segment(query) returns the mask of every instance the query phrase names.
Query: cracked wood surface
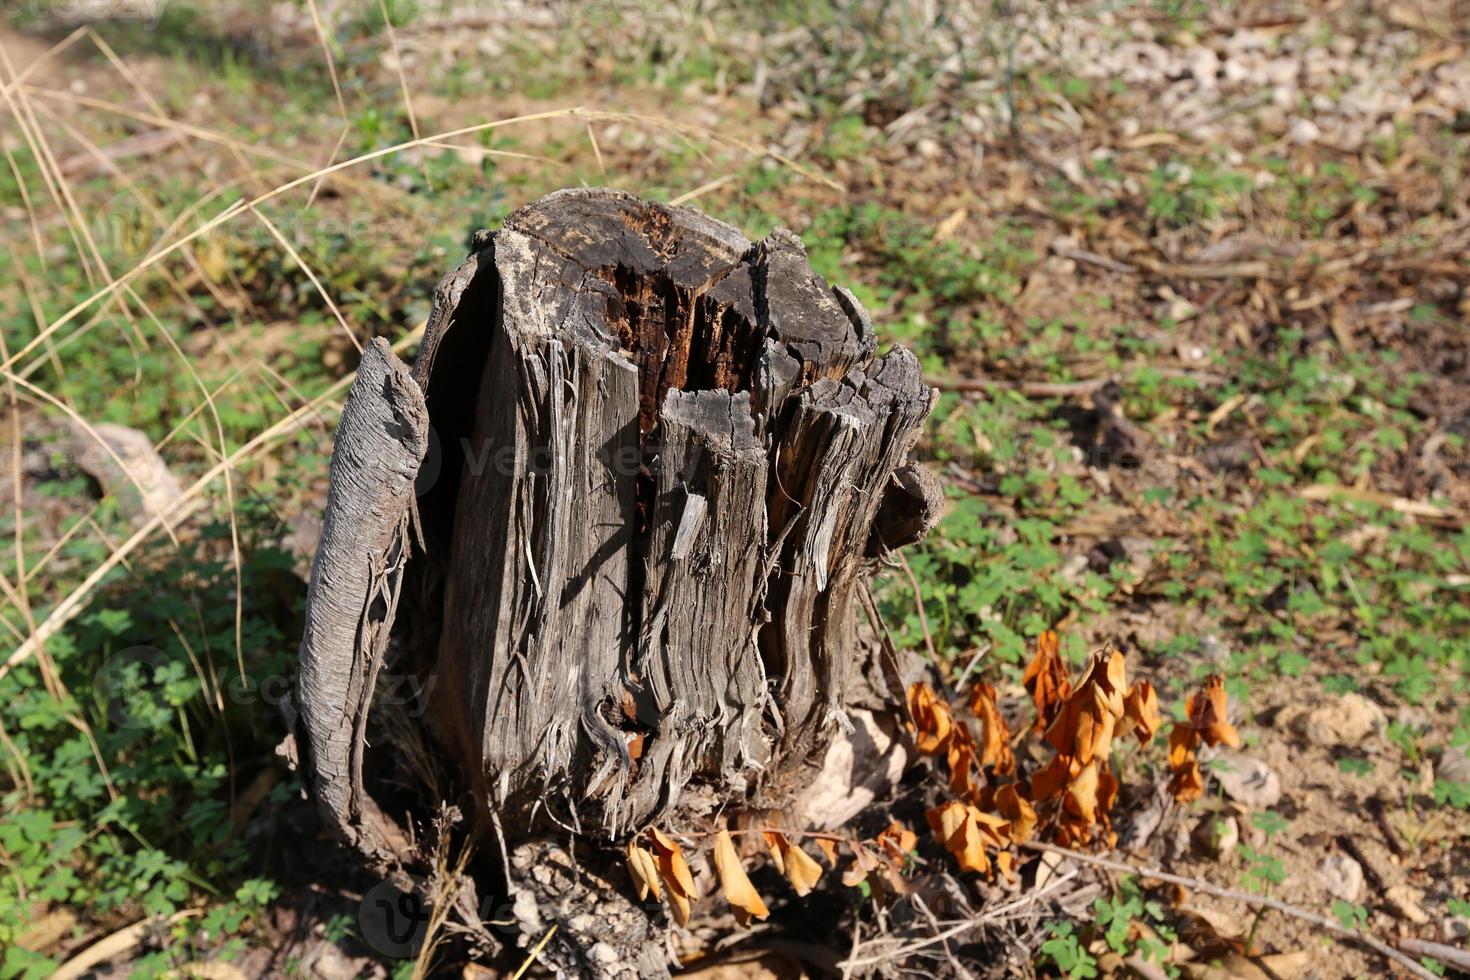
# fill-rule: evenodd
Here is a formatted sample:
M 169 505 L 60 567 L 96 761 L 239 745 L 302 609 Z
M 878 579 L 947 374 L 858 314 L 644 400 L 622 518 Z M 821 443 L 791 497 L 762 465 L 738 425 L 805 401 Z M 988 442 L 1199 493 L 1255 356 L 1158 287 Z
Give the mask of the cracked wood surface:
M 369 353 L 344 415 L 333 464 L 327 531 L 313 580 L 299 700 L 309 740 L 313 790 L 344 834 L 367 853 L 382 843 L 361 822 L 361 729 L 390 628 L 402 667 L 431 675 L 433 698 L 426 722 L 450 758 L 482 821 L 495 813 L 514 838 L 557 824 L 609 839 L 658 819 L 693 819 L 725 806 L 780 806 L 847 717 L 874 652 L 857 627 L 863 588 L 876 560 L 923 535 L 936 519 L 941 500 L 934 480 L 909 458 L 934 397 L 905 349 L 876 358 L 874 329 L 858 301 L 813 273 L 798 238 L 783 229 L 756 243 L 696 211 L 648 203 L 617 191 L 560 191 L 515 212 L 495 235 L 477 234 L 472 255 L 441 284 L 412 376 L 380 349 Z M 427 550 L 409 552 L 409 518 L 416 497 Z
M 383 869 L 397 864 L 396 831 L 364 791 L 363 766 L 366 724 L 376 682 L 399 601 L 403 570 L 408 555 L 414 484 L 427 448 L 428 413 L 420 390 L 383 339 L 376 339 L 365 351 L 339 423 L 330 471 L 330 486 L 325 522 L 310 578 L 296 702 L 306 739 L 304 764 L 307 781 L 331 827 Z

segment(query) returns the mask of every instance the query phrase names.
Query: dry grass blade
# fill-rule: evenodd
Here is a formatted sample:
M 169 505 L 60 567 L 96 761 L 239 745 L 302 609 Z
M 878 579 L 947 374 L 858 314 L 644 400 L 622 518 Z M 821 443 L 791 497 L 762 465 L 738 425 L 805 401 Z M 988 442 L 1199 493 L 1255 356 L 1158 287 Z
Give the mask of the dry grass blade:
M 346 321 L 339 308 L 314 271 L 274 224 L 260 211 L 253 206 L 249 209 L 262 223 L 274 239 L 308 278 L 338 322 L 347 337 L 359 354 L 363 351 L 362 344 Z
M 207 471 L 187 489 L 171 507 L 142 524 L 135 533 L 115 548 L 83 581 L 55 606 L 47 617 L 17 649 L 0 666 L 0 678 L 30 657 L 84 608 L 86 602 L 105 576 L 145 541 L 166 521 L 177 523 L 202 506 L 200 498 L 215 478 L 292 431 L 324 403 L 347 389 L 354 378 L 350 375 L 338 381 L 306 405 L 302 406 L 257 435 Z
M 521 965 L 512 976 L 510 980 L 519 980 L 537 959 L 544 948 L 558 930 L 559 924 L 553 924 L 529 953 Z
M 133 949 L 141 943 L 155 923 L 148 919 L 123 928 L 95 942 L 65 962 L 51 975 L 53 980 L 76 980 L 93 972 L 96 968 Z M 170 925 L 189 917 L 202 914 L 202 910 L 190 909 L 177 912 L 165 922 Z
M 991 909 L 984 910 L 974 917 L 952 925 L 935 934 L 916 941 L 908 941 L 891 937 L 882 937 L 854 947 L 848 959 L 839 964 L 845 972 L 862 967 L 871 967 L 879 964 L 902 961 L 912 954 L 931 946 L 941 944 L 972 929 L 1002 920 L 1056 892 L 1065 884 L 1077 877 L 1078 872 L 1071 871 L 1048 882 L 1041 888 L 1017 899 Z M 862 946 L 889 944 L 895 947 L 879 954 L 857 959 L 857 953 Z
M 729 183 L 735 179 L 735 174 L 724 174 L 668 201 L 672 205 L 677 206 L 686 204 Z
M 89 32 L 90 28 L 84 25 L 75 29 L 67 36 L 53 45 L 18 72 L 8 81 L 0 82 L 0 98 L 8 98 L 35 73 L 47 66 L 49 62 L 65 51 Z
M 74 305 L 40 332 L 18 351 L 8 357 L 0 368 L 12 369 L 16 363 L 98 301 L 115 296 L 119 289 L 182 248 L 244 213 L 299 188 L 318 182 L 323 178 L 413 147 L 513 125 L 548 119 L 573 117 L 585 112 L 579 108 L 542 111 L 464 127 L 377 149 L 297 177 L 247 200 L 235 202 L 193 231 L 157 249 L 107 285 Z

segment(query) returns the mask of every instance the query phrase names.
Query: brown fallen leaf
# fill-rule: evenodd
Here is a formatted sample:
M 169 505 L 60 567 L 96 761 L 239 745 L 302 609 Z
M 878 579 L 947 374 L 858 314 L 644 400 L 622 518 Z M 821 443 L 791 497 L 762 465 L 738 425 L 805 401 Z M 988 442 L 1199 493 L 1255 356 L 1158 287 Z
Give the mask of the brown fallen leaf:
M 70 908 L 62 907 L 51 911 L 29 922 L 26 928 L 14 941 L 18 948 L 32 952 L 42 953 L 47 952 L 69 935 L 78 921 L 77 915 Z
M 627 846 L 627 861 L 628 869 L 637 887 L 639 900 L 644 901 L 651 892 L 656 900 L 662 898 L 662 890 L 660 885 L 658 866 L 652 854 L 631 840 Z
M 998 707 L 995 686 L 982 681 L 975 684 L 971 691 L 971 709 L 980 723 L 980 743 L 979 762 L 982 767 L 989 768 L 999 775 L 1010 775 L 1016 772 L 1016 760 L 1011 744 L 1011 735 Z
M 692 900 L 696 895 L 696 890 L 690 870 L 679 845 L 655 828 L 650 828 L 649 832 L 660 877 L 669 887 L 670 891 Z
M 1009 827 L 1009 839 L 1013 842 L 1020 842 L 1029 839 L 1037 824 L 1037 815 L 1031 803 L 1021 796 L 1015 783 L 1011 783 L 1000 787 L 994 792 L 994 803 L 1001 816 L 1007 819 Z
M 776 831 L 764 831 L 763 836 L 777 869 L 786 876 L 799 896 L 805 896 L 813 889 L 823 873 L 821 866 L 807 854 L 804 850 L 787 839 L 784 834 Z
M 933 237 L 935 242 L 941 242 L 953 236 L 960 226 L 964 224 L 968 216 L 968 210 L 962 207 L 957 209 L 937 225 Z
M 1203 795 L 1203 782 L 1197 759 L 1197 749 L 1200 742 L 1213 746 L 1223 744 L 1234 747 L 1239 745 L 1239 733 L 1227 720 L 1228 705 L 1221 675 L 1210 675 L 1200 690 L 1190 695 L 1186 702 L 1186 721 L 1174 724 L 1169 737 L 1169 761 L 1172 772 L 1169 789 L 1177 802 L 1190 802 Z
M 746 926 L 752 918 L 765 919 L 769 914 L 769 910 L 749 880 L 728 831 L 722 829 L 716 836 L 713 858 L 723 894 L 734 910 L 739 923 Z
M 1044 731 L 1071 691 L 1066 665 L 1061 661 L 1058 633 L 1049 630 L 1042 633 L 1038 639 L 1036 653 L 1023 674 L 1023 683 L 1036 707 L 1038 717 L 1033 728 L 1039 732 Z
M 1250 957 L 1237 954 L 1228 954 L 1215 961 L 1207 963 L 1189 963 L 1182 966 L 1183 975 L 1191 980 L 1291 980 L 1304 975 L 1311 965 L 1311 955 L 1307 950 L 1293 952 Z
M 917 682 L 909 688 L 909 705 L 915 729 L 915 746 L 921 754 L 937 754 L 947 748 L 954 725 L 951 708 L 927 683 Z
M 1124 699 L 1124 722 L 1141 744 L 1147 744 L 1162 724 L 1162 719 L 1158 705 L 1156 692 L 1150 682 L 1140 680 L 1129 689 Z

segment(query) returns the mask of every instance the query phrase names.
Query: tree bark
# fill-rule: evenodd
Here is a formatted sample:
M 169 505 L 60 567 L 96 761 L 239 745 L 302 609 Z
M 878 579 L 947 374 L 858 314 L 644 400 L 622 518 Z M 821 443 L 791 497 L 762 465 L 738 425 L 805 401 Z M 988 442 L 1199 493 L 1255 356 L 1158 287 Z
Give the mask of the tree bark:
M 514 213 L 494 236 L 480 232 L 468 260 L 442 283 L 411 377 L 381 342 L 367 352 L 338 430 L 324 538 L 313 568 L 298 697 L 308 783 L 333 825 L 377 866 L 391 864 L 393 831 L 364 787 L 363 728 L 382 663 L 433 683 L 425 720 L 481 827 L 500 825 L 504 840 L 559 826 L 606 841 L 659 821 L 686 824 L 726 807 L 772 809 L 788 804 L 854 705 L 878 706 L 901 694 L 863 610 L 867 576 L 888 551 L 919 539 L 937 518 L 941 498 L 933 479 L 910 459 L 934 396 L 906 349 L 875 357 L 875 331 L 860 302 L 812 272 L 799 239 L 783 229 L 756 243 L 702 214 L 602 189 L 559 191 Z

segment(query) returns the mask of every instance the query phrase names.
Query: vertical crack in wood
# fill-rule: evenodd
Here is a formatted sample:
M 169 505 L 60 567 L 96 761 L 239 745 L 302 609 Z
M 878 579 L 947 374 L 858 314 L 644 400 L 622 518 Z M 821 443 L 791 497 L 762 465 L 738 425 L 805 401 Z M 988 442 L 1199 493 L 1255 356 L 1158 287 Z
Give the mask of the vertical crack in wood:
M 874 330 L 859 302 L 813 273 L 797 236 L 780 229 L 757 244 L 698 212 L 652 204 L 612 190 L 560 191 L 517 212 L 440 286 L 415 371 L 437 439 L 436 481 L 419 487 L 429 553 L 408 555 L 401 512 L 371 548 L 379 565 L 351 583 L 363 629 L 350 631 L 353 669 L 339 693 L 356 730 L 371 700 L 372 675 L 404 593 L 406 660 L 434 673 L 430 727 L 460 768 L 482 818 L 497 810 L 513 834 L 529 833 L 537 813 L 572 828 L 613 838 L 655 819 L 695 817 L 731 803 L 778 804 L 843 720 L 856 664 L 868 655 L 855 625 L 859 589 L 878 558 L 932 526 L 940 495 L 909 458 L 933 399 L 911 354 L 898 349 L 874 360 Z M 356 785 L 361 754 L 342 759 L 344 785 Z M 347 501 L 333 461 L 334 508 Z M 331 717 L 317 712 L 308 727 L 330 726 Z
M 873 363 L 873 329 L 859 303 L 813 274 L 797 237 L 781 230 L 756 245 L 695 212 L 652 205 L 611 191 L 563 192 L 516 213 L 493 239 L 502 305 L 480 389 L 471 441 L 513 447 L 509 468 L 460 478 L 438 666 L 469 681 L 459 690 L 475 745 L 465 763 L 484 772 L 492 804 L 515 812 L 539 804 L 566 824 L 581 826 L 584 809 L 611 835 L 660 815 L 698 781 L 708 799 L 755 798 L 790 764 L 819 747 L 841 715 L 848 660 L 859 655 L 852 629 L 854 585 L 872 561 L 869 545 L 880 500 L 909 454 L 931 400 L 911 357 L 899 351 Z M 526 554 L 511 549 L 513 539 L 541 544 Z M 536 608 L 505 622 L 504 610 Z

